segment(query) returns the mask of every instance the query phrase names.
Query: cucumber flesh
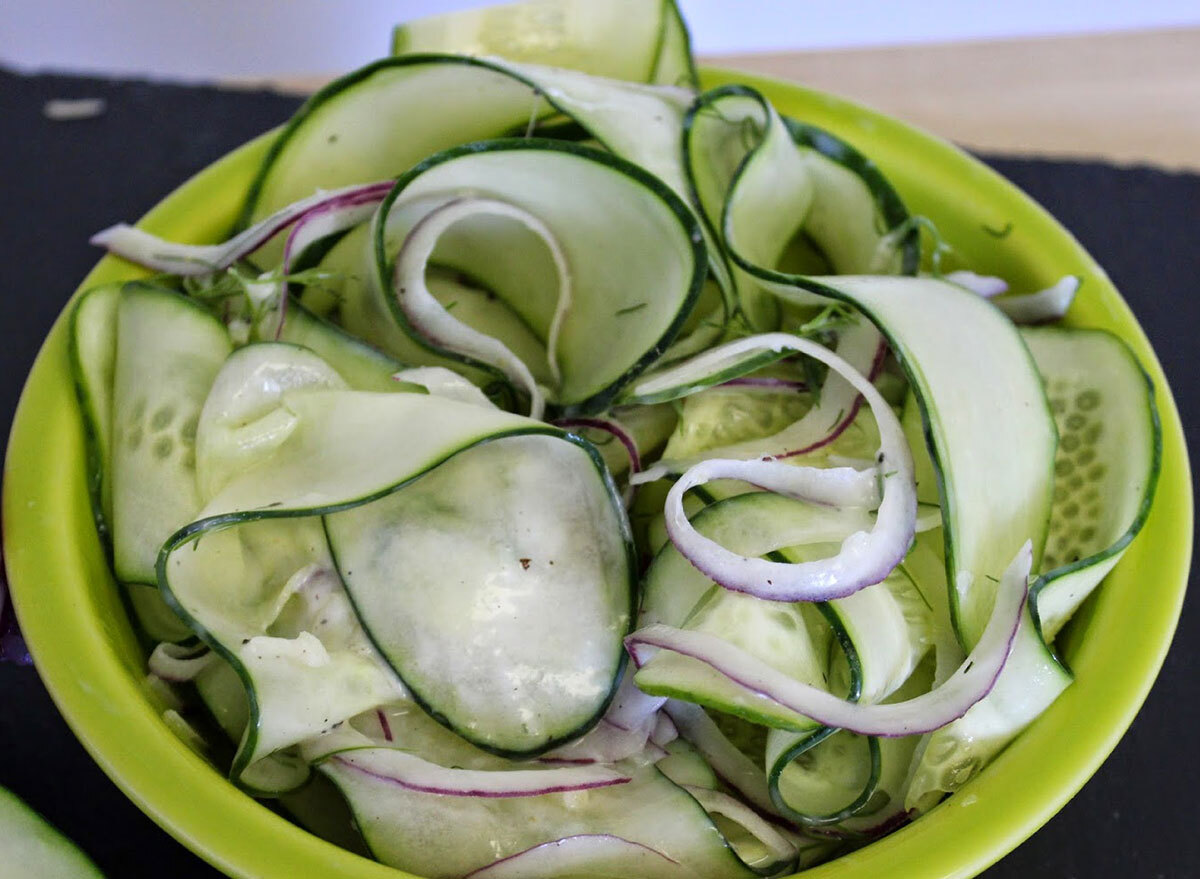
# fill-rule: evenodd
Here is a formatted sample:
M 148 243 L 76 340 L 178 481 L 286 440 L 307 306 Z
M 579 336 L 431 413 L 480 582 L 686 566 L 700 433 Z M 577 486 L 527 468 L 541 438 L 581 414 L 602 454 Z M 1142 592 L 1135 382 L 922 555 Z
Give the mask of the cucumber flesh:
M 4 870 L 6 874 L 24 879 L 103 879 L 103 875 L 93 862 L 76 846 L 10 791 L 0 786 L 0 845 L 4 853 Z
M 237 352 L 214 383 L 204 414 L 234 425 L 246 421 L 255 441 L 242 443 L 234 436 L 212 448 L 255 449 L 255 466 L 226 465 L 211 483 L 218 491 L 194 523 L 174 536 L 159 559 L 160 584 L 173 606 L 196 632 L 233 665 L 253 695 L 252 714 L 234 768 L 234 777 L 271 752 L 319 732 L 323 727 L 396 697 L 398 682 L 363 637 L 347 603 L 334 615 L 328 603 L 303 605 L 299 621 L 287 611 L 294 598 L 313 599 L 316 582 L 329 581 L 333 569 L 320 516 L 386 495 L 466 448 L 514 433 L 539 434 L 570 449 L 583 448 L 553 428 L 490 408 L 434 396 L 328 389 L 336 374 L 312 353 L 288 344 L 251 345 Z M 575 459 L 576 488 L 586 487 L 593 504 L 603 505 L 620 554 L 623 619 L 601 621 L 612 628 L 611 653 L 618 654 L 628 615 L 630 569 L 620 504 L 592 452 Z M 574 544 L 557 559 L 567 570 L 588 560 Z M 608 692 L 592 696 L 593 713 L 599 714 Z M 337 578 L 321 595 L 341 590 Z M 344 623 L 323 628 L 321 621 L 336 618 Z M 260 381 L 265 366 L 276 380 Z M 427 430 L 412 431 L 413 423 L 426 424 Z M 575 609 L 559 608 L 568 619 Z
M 336 370 L 348 386 L 361 390 L 379 391 L 414 390 L 391 378 L 395 373 L 405 368 L 405 364 L 372 347 L 334 324 L 310 312 L 297 302 L 288 305 L 288 313 L 278 340 L 310 349 Z
M 937 472 L 946 535 L 946 563 L 955 626 L 965 647 L 974 645 L 990 613 L 996 583 L 1019 546 L 1032 539 L 1037 560 L 1048 528 L 1053 466 L 1057 437 L 1037 369 L 1015 326 L 982 298 L 952 284 L 929 279 L 856 276 L 796 279 L 796 283 L 857 305 L 888 337 L 911 382 Z M 793 288 L 780 280 L 771 288 L 786 298 Z M 1014 456 L 1010 436 L 1022 436 L 1021 453 Z M 980 394 L 978 388 L 995 388 L 997 393 Z M 954 326 L 957 332 L 945 333 L 944 326 Z
M 849 145 L 819 128 L 781 117 L 757 91 L 743 86 L 729 86 L 708 91 L 695 102 L 684 121 L 684 161 L 689 185 L 715 238 L 728 239 L 730 227 L 754 229 L 738 240 L 753 247 L 742 256 L 768 269 L 813 271 L 817 266 L 831 273 L 914 273 L 917 268 L 919 242 L 914 234 L 892 240 L 889 231 L 901 227 L 910 217 L 901 199 L 873 164 Z M 736 262 L 731 267 L 742 315 L 753 331 L 775 330 L 779 319 L 778 302 L 747 267 Z M 800 296 L 804 305 L 821 304 L 817 298 Z M 811 254 L 809 259 L 797 256 L 797 247 Z M 742 164 L 752 153 L 755 161 Z
M 195 438 L 201 406 L 217 373 L 232 347 L 226 329 L 202 307 L 173 292 L 141 282 L 124 286 L 118 308 L 112 427 L 112 468 L 114 569 L 119 580 L 134 583 L 156 583 L 155 565 L 160 547 L 173 531 L 191 519 L 200 506 L 195 477 Z
M 444 54 L 420 54 L 382 60 L 337 80 L 313 96 L 283 131 L 266 158 L 244 204 L 242 225 L 250 225 L 319 188 L 333 188 L 395 177 L 439 151 L 485 139 L 526 131 L 530 124 L 562 112 L 581 124 L 605 147 L 645 167 L 679 193 L 686 191 L 677 145 L 680 121 L 692 95 L 683 89 L 647 86 L 590 76 L 574 71 L 505 61 Z M 275 243 L 259 252 L 268 262 L 281 246 Z M 403 139 L 394 137 L 397 129 L 405 132 Z
M 386 220 L 377 224 L 375 295 L 383 298 L 398 323 L 435 352 L 479 363 L 481 347 L 434 346 L 411 325 L 418 317 L 396 299 L 406 292 L 393 290 L 393 274 L 406 264 L 389 249 L 388 240 L 404 240 L 417 225 L 455 199 L 480 199 L 480 213 L 467 215 L 445 231 L 432 254 L 437 264 L 467 272 L 507 303 L 543 341 L 554 339 L 562 279 L 547 247 L 522 223 L 490 213 L 483 196 L 541 222 L 560 246 L 570 301 L 556 335 L 558 345 L 544 357 L 553 357 L 562 375 L 550 398 L 565 410 L 598 411 L 606 407 L 624 385 L 652 364 L 680 332 L 702 289 L 706 258 L 699 230 L 690 210 L 659 182 L 641 170 L 604 153 L 555 141 L 535 139 L 495 141 L 432 157 L 401 181 L 379 210 Z M 455 318 L 440 308 L 435 329 L 444 340 L 449 330 L 436 330 L 442 323 Z M 495 358 L 486 363 L 504 368 Z
M 906 796 L 908 808 L 927 810 L 945 794 L 955 792 L 978 774 L 1001 750 L 1039 715 L 1071 684 L 1072 676 L 1054 657 L 1038 632 L 1030 612 L 1026 609 L 1005 666 L 989 694 L 969 709 L 964 716 L 930 735 Z
M 1055 463 L 1054 494 L 1047 548 L 1038 582 L 1030 589 L 1042 634 L 1051 641 L 1072 614 L 1119 559 L 1144 522 L 1153 499 L 1161 457 L 1161 432 L 1154 403 L 1153 389 L 1136 359 L 1125 343 L 1104 331 L 1058 328 L 1025 328 L 1021 332 L 1042 374 L 1060 437 Z
M 427 17 L 397 26 L 393 32 L 392 55 L 426 52 L 451 52 L 480 56 L 496 56 L 515 61 L 576 70 L 593 75 L 634 81 L 678 83 L 681 56 L 687 53 L 686 44 L 681 45 L 678 31 L 679 19 L 672 3 L 661 0 L 617 0 L 599 5 L 585 0 L 530 0 Z
M 497 440 L 459 454 L 410 485 L 382 499 L 324 518 L 330 545 L 355 607 L 374 643 L 426 707 L 464 737 L 488 749 L 515 754 L 537 753 L 581 734 L 607 704 L 624 661 L 622 639 L 629 629 L 632 593 L 621 522 L 590 457 L 577 446 L 550 437 L 530 436 Z
M 89 490 L 98 531 L 107 549 L 111 539 L 112 503 L 111 449 L 112 443 L 112 395 L 116 360 L 117 312 L 121 297 L 121 284 L 111 284 L 91 289 L 81 296 L 71 313 L 70 334 L 70 355 L 72 372 L 84 422 L 88 459 L 88 476 Z

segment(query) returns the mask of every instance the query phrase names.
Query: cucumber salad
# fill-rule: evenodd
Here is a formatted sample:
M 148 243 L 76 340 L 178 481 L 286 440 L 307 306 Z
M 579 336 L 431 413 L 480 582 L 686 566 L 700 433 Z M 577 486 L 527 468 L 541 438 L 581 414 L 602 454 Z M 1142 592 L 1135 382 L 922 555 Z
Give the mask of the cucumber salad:
M 72 362 L 85 424 L 95 519 L 148 650 L 148 678 L 168 707 L 163 719 L 251 795 L 275 799 L 303 825 L 351 849 L 422 877 L 740 877 L 785 875 L 828 860 L 915 820 L 969 781 L 1072 682 L 1054 639 L 1139 531 L 1153 497 L 1161 445 L 1151 386 L 1133 354 L 1112 334 L 1059 324 L 1079 285 L 1072 276 L 1043 291 L 1020 291 L 960 264 L 927 219 L 911 212 L 869 157 L 742 85 L 699 90 L 685 26 L 672 0 L 536 0 L 400 26 L 392 55 L 324 87 L 277 133 L 223 244 L 174 243 L 122 224 L 98 233 L 93 242 L 157 275 L 84 292 L 72 312 Z

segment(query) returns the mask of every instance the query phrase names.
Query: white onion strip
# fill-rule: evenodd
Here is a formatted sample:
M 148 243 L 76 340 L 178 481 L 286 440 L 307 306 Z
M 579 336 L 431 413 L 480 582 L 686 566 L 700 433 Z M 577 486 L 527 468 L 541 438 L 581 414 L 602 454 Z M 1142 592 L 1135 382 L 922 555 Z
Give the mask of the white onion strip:
M 764 770 L 729 741 L 705 710 L 697 705 L 672 699 L 667 702 L 664 710 L 674 723 L 682 737 L 695 748 L 717 775 L 755 807 L 768 814 L 779 814 L 771 800 Z
M 596 726 L 581 738 L 544 754 L 538 758 L 539 762 L 553 764 L 563 763 L 584 765 L 597 764 L 611 764 L 642 753 L 650 760 L 655 762 L 666 757 L 667 753 L 659 746 L 649 741 L 651 729 L 643 728 L 627 729 L 603 718 Z
M 325 759 L 383 782 L 397 785 L 409 790 L 439 795 L 484 798 L 515 798 L 584 790 L 628 783 L 630 777 L 605 766 L 586 766 L 535 770 L 489 771 L 446 768 L 402 751 L 384 748 L 362 748 L 336 752 Z
M 1056 321 L 1062 319 L 1072 304 L 1081 282 L 1078 276 L 1065 276 L 1053 286 L 1035 293 L 999 298 L 990 300 L 1016 324 L 1038 324 Z
M 595 763 L 612 763 L 644 752 L 653 761 L 667 756 L 658 743 L 649 742 L 660 717 L 659 710 L 665 699 L 644 694 L 633 681 L 633 668 L 626 667 L 612 702 L 599 723 L 581 738 L 546 753 L 539 759 L 544 762 Z
M 147 662 L 149 671 L 163 680 L 174 683 L 182 683 L 192 680 L 213 662 L 217 656 L 205 647 L 199 649 L 195 646 L 185 647 L 169 642 L 161 642 L 154 648 Z
M 650 736 L 650 741 L 659 747 L 664 748 L 679 737 L 679 731 L 672 719 L 666 713 L 661 713 L 656 716 L 655 726 Z
M 636 876 L 642 879 L 687 879 L 694 875 L 677 861 L 663 853 L 646 845 L 608 834 L 581 834 L 540 844 L 468 873 L 465 879 L 547 879 L 589 871 L 597 867 L 623 870 L 619 875 Z
M 835 353 L 811 341 L 782 333 L 753 337 L 758 345 L 792 348 L 827 363 L 831 370 L 841 374 L 868 402 L 877 420 L 881 441 L 876 470 L 798 467 L 779 461 L 714 459 L 701 462 L 684 473 L 669 490 L 664 507 L 666 530 L 673 544 L 693 566 L 724 588 L 774 601 L 820 601 L 842 598 L 884 579 L 905 556 L 916 529 L 917 502 L 912 457 L 898 419 L 873 385 Z M 776 562 L 737 554 L 698 533 L 688 520 L 682 501 L 687 490 L 715 479 L 737 479 L 793 498 L 838 506 L 870 506 L 877 495 L 876 481 L 883 486 L 873 529 L 855 532 L 844 540 L 838 553 L 829 558 L 799 563 Z
M 1008 284 L 1004 279 L 994 276 L 981 275 L 969 270 L 957 270 L 944 275 L 944 280 L 959 285 L 984 298 L 990 298 L 1006 293 L 1008 289 Z
M 990 692 L 1007 660 L 1022 618 L 1032 563 L 1032 544 L 1027 540 L 1001 578 L 991 616 L 979 642 L 952 676 L 933 690 L 903 702 L 865 705 L 849 702 L 820 689 L 794 679 L 716 636 L 654 624 L 627 636 L 626 646 L 639 668 L 661 649 L 693 658 L 740 687 L 821 724 L 867 735 L 895 737 L 932 732 L 959 718 Z
M 776 828 L 748 806 L 727 794 L 706 788 L 689 785 L 681 785 L 707 812 L 722 815 L 739 825 L 763 844 L 775 862 L 789 861 L 797 855 L 796 846 Z
M 553 258 L 559 278 L 557 307 L 547 334 L 546 355 L 550 371 L 556 382 L 562 383 L 557 357 L 558 336 L 571 302 L 570 276 L 565 255 L 550 229 L 536 217 L 513 205 L 492 198 L 454 198 L 432 210 L 413 226 L 396 256 L 393 286 L 400 307 L 414 329 L 434 345 L 496 367 L 517 385 L 525 389 L 530 398 L 531 417 L 541 419 L 544 409 L 544 398 L 527 365 L 503 343 L 461 322 L 436 300 L 426 285 L 426 268 L 439 239 L 453 225 L 471 216 L 482 214 L 504 217 L 517 221 L 543 240 Z
M 145 267 L 182 276 L 200 276 L 223 270 L 254 251 L 283 230 L 314 209 L 338 203 L 345 199 L 371 199 L 380 203 L 395 184 L 391 180 L 373 183 L 356 185 L 330 191 L 322 191 L 287 206 L 222 243 L 213 245 L 192 245 L 170 242 L 143 230 L 123 223 L 112 226 L 92 236 L 90 243 Z

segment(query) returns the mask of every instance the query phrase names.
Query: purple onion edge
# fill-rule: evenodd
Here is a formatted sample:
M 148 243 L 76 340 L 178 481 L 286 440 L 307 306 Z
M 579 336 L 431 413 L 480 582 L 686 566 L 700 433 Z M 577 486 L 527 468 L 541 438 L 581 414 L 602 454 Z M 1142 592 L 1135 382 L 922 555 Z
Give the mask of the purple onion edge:
M 630 458 L 631 472 L 636 473 L 642 470 L 640 454 L 635 441 L 620 425 L 607 419 L 599 418 L 578 417 L 562 419 L 554 422 L 556 426 L 565 428 L 578 427 L 590 428 L 602 430 L 611 434 L 621 443 Z
M 363 206 L 372 202 L 381 202 L 395 185 L 391 180 L 367 185 L 352 192 L 348 192 L 313 207 L 299 215 L 293 222 L 284 246 L 280 300 L 277 324 L 274 337 L 277 342 L 281 338 L 287 314 L 289 300 L 286 276 L 290 273 L 295 254 L 295 243 L 300 232 L 307 223 L 327 214 Z
M 505 799 L 531 797 L 555 793 L 564 793 L 625 784 L 631 781 L 631 777 L 619 776 L 599 781 L 564 785 L 555 785 L 532 790 L 508 791 L 459 790 L 420 785 L 389 775 L 383 775 L 356 765 L 336 755 L 329 758 L 345 767 L 380 781 L 391 783 L 412 791 L 436 795 L 488 799 Z
M 1004 657 L 982 691 L 959 711 L 955 704 L 956 715 L 933 725 L 920 725 L 911 729 L 884 730 L 880 729 L 857 729 L 852 726 L 839 727 L 861 735 L 870 735 L 886 738 L 896 738 L 929 733 L 937 730 L 960 718 L 976 704 L 990 694 L 1008 662 L 1019 629 L 1028 593 L 1027 585 L 1005 642 Z M 725 669 L 719 667 L 697 653 L 640 639 L 635 632 L 624 639 L 626 649 L 635 665 L 640 669 L 643 665 L 638 648 L 644 646 L 667 650 L 700 661 L 733 683 L 752 693 L 763 697 L 790 711 L 824 724 L 820 718 L 814 717 L 786 703 L 771 693 L 747 683 Z

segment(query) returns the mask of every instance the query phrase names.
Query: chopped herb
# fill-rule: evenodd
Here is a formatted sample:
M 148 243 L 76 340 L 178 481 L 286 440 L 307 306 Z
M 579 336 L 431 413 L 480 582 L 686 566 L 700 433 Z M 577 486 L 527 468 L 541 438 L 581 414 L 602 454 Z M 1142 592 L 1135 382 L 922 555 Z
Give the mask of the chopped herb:
M 1000 581 L 999 579 L 991 575 L 985 575 L 986 579 L 987 579 L 995 583 L 999 583 Z
M 1012 221 L 1008 221 L 1004 226 L 998 229 L 985 224 L 981 224 L 981 229 L 988 234 L 997 239 L 1002 239 L 1006 237 L 1013 231 L 1014 225 Z
M 443 306 L 445 311 L 450 312 L 458 303 L 457 299 Z
M 647 302 L 643 302 L 624 308 L 618 310 L 615 314 L 619 316 L 639 311 L 647 306 Z

